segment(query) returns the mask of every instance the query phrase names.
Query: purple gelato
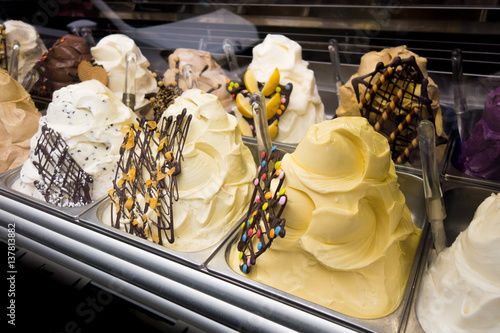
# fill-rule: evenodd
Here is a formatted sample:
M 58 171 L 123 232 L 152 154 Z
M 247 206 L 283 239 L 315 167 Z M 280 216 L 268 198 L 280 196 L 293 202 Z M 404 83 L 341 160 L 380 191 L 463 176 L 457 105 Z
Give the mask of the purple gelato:
M 489 93 L 489 98 L 486 102 L 481 120 L 476 124 L 470 137 L 464 144 L 458 162 L 458 166 L 460 170 L 468 175 L 478 178 L 482 178 L 496 181 L 500 181 L 500 86 Z

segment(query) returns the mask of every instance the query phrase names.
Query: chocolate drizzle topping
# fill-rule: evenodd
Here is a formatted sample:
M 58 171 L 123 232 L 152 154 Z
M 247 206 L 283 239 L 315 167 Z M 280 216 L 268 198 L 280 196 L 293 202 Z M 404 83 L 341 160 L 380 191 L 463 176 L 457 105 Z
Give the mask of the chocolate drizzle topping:
M 431 107 L 432 102 L 428 97 L 427 89 L 428 81 L 424 77 L 417 64 L 414 56 L 404 59 L 396 56 L 391 63 L 385 66 L 382 62 L 378 63 L 374 71 L 366 75 L 352 79 L 352 85 L 358 101 L 362 116 L 366 118 L 376 131 L 381 133 L 388 139 L 393 159 L 396 163 L 402 163 L 410 157 L 410 153 L 418 147 L 417 126 L 423 118 L 434 122 L 434 117 Z M 366 88 L 361 90 L 360 85 Z
M 268 99 L 272 98 L 276 94 L 280 94 L 280 104 L 277 111 L 273 116 L 268 119 L 268 126 L 270 126 L 282 116 L 288 107 L 290 101 L 290 97 L 293 90 L 293 85 L 291 82 L 284 85 L 279 84 L 277 89 L 270 96 L 264 96 Z M 243 94 L 246 98 L 250 98 L 251 95 L 247 89 L 245 85 L 244 81 L 231 81 L 229 78 L 226 83 L 226 89 L 231 95 L 234 100 L 239 93 Z M 253 118 L 247 117 L 244 115 L 241 116 L 249 123 L 252 133 L 253 137 L 256 137 L 255 122 Z M 258 87 L 260 92 L 266 83 L 258 82 Z
M 93 181 L 92 177 L 84 171 L 68 152 L 69 147 L 59 134 L 46 125 L 43 125 L 33 155 L 38 157 L 38 161 L 33 161 L 33 164 L 37 169 L 42 178 L 42 181 L 35 181 L 35 186 L 42 194 L 47 202 L 64 207 L 78 207 L 92 202 L 90 191 L 90 185 Z
M 179 197 L 176 176 L 181 173 L 182 153 L 192 117 L 192 115 L 186 116 L 187 112 L 185 108 L 182 113 L 174 117 L 163 118 L 158 125 L 159 114 L 153 122 L 142 118 L 139 124 L 122 128 L 126 133 L 120 152 L 121 156 L 118 164 L 113 186 L 109 193 L 112 203 L 111 216 L 112 226 L 119 229 L 123 226 L 126 232 L 146 239 L 150 238 L 155 242 L 162 245 L 165 237 L 170 244 L 175 241 L 173 218 L 173 200 L 177 201 Z
M 271 150 L 271 154 L 267 157 L 265 152 L 261 152 L 262 163 L 259 167 L 257 177 L 254 181 L 255 188 L 252 196 L 252 200 L 244 222 L 241 225 L 241 232 L 237 248 L 240 252 L 239 257 L 241 261 L 240 268 L 242 272 L 249 273 L 252 266 L 256 264 L 256 259 L 270 247 L 273 241 L 278 235 L 283 238 L 286 234 L 285 227 L 286 220 L 281 216 L 287 202 L 286 190 L 281 188 L 284 181 L 285 174 L 281 167 L 281 155 L 274 145 Z M 278 182 L 273 194 L 271 190 L 271 184 L 273 180 Z

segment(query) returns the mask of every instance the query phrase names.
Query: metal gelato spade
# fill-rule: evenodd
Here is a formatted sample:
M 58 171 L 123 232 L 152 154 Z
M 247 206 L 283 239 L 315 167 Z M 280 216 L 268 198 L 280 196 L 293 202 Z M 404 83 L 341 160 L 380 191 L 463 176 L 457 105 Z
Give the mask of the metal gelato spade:
M 135 96 L 136 90 L 135 76 L 136 76 L 136 54 L 130 51 L 126 54 L 125 58 L 126 62 L 125 83 L 124 92 L 122 98 L 123 103 L 134 111 L 135 107 L 136 100 Z
M 343 84 L 344 80 L 343 82 L 340 66 L 339 49 L 336 39 L 330 39 L 328 48 L 333 72 L 333 77 L 336 88 L 336 93 L 338 101 L 338 106 L 342 105 L 341 104 L 340 95 L 340 88 Z
M 18 76 L 20 51 L 20 44 L 16 39 L 13 44 L 11 57 L 9 61 L 9 67 L 8 72 L 11 77 L 15 80 L 17 81 L 18 80 Z
M 184 78 L 186 80 L 188 89 L 198 88 L 198 86 L 197 75 L 194 68 L 191 64 L 187 64 L 183 66 L 181 71 Z
M 256 92 L 251 95 L 251 105 L 254 121 L 256 133 L 258 149 L 259 153 L 265 151 L 267 157 L 271 152 L 272 144 L 271 142 L 267 119 L 266 107 L 265 103 L 265 99 L 264 95 L 260 92 Z
M 230 71 L 230 75 L 233 80 L 238 80 L 239 78 L 239 74 L 240 70 L 234 50 L 233 44 L 230 39 L 225 39 L 223 42 L 223 48 Z
M 435 129 L 433 123 L 427 120 L 422 120 L 419 125 L 418 130 L 420 153 L 422 164 L 423 178 L 424 194 L 426 202 L 426 208 L 428 219 L 431 225 L 431 230 L 435 249 L 437 253 L 441 252 L 446 246 L 446 236 L 444 228 L 443 221 L 446 217 L 446 213 L 441 189 L 439 175 L 437 166 L 435 144 Z

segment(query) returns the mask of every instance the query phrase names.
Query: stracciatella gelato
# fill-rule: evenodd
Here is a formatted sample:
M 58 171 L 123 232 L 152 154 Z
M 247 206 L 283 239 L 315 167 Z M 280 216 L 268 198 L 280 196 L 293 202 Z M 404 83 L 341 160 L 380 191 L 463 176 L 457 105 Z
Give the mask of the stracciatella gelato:
M 286 236 L 274 238 L 272 245 L 261 256 L 246 276 L 257 281 L 347 315 L 360 318 L 377 318 L 390 314 L 400 305 L 421 233 L 412 221 L 410 212 L 405 203 L 405 198 L 399 187 L 387 140 L 375 131 L 363 117 L 345 117 L 325 121 L 311 126 L 294 152 L 283 157 L 281 167 L 286 175 L 282 187 L 286 189 L 288 201 L 281 217 L 286 219 Z M 230 252 L 229 263 L 233 270 L 241 274 L 239 254 L 235 244 Z
M 30 150 L 30 142 L 31 138 L 37 131 L 40 114 L 34 104 L 30 96 L 18 82 L 8 75 L 7 71 L 0 69 L 0 173 L 10 170 L 23 164 L 29 158 Z
M 163 81 L 165 85 L 169 85 L 174 84 L 184 91 L 191 88 L 197 88 L 206 92 L 216 95 L 225 109 L 229 110 L 235 105 L 230 95 L 225 88 L 226 81 L 228 78 L 221 67 L 212 57 L 209 52 L 199 50 L 187 49 L 176 49 L 175 52 L 168 57 L 169 68 L 164 74 Z M 197 86 L 192 86 L 188 84 L 188 80 L 183 74 L 183 70 L 186 65 L 191 65 L 195 77 L 197 82 Z
M 480 204 L 468 228 L 460 234 L 452 245 L 440 253 L 424 274 L 421 289 L 417 301 L 417 315 L 422 328 L 428 333 L 436 332 L 443 333 L 481 332 L 486 333 L 500 332 L 500 195 L 493 194 Z
M 187 115 L 192 116 L 182 152 L 181 171 L 177 176 L 178 200 L 173 202 L 173 221 L 175 238 L 173 243 L 163 242 L 163 246 L 180 251 L 198 251 L 209 247 L 219 242 L 239 220 L 247 208 L 252 195 L 252 182 L 256 172 L 255 163 L 249 149 L 243 144 L 235 117 L 226 112 L 216 96 L 197 89 L 190 89 L 183 93 L 163 114 L 158 124 L 171 115 L 175 117 L 185 110 Z M 147 233 L 149 239 L 155 241 L 154 234 L 158 235 L 156 211 L 150 206 L 145 208 L 144 214 L 136 214 L 138 225 L 147 221 L 152 231 Z M 111 203 L 103 214 L 103 223 L 117 225 L 111 222 Z M 124 221 L 119 221 L 122 229 L 127 230 Z M 152 147 L 150 151 L 155 152 L 158 148 Z M 131 215 L 127 210 L 125 216 Z M 173 155 L 177 153 L 174 147 Z M 131 209 L 137 209 L 135 204 Z M 139 202 L 144 199 L 138 198 Z
M 428 76 L 427 69 L 427 59 L 419 56 L 409 50 L 404 45 L 396 47 L 384 49 L 378 52 L 375 51 L 369 52 L 362 56 L 360 64 L 357 73 L 352 76 L 347 83 L 341 86 L 339 92 L 340 94 L 341 104 L 336 111 L 336 116 L 360 116 L 361 114 L 356 96 L 352 84 L 353 79 L 366 75 L 374 71 L 378 63 L 381 62 L 385 65 L 389 64 L 397 57 L 404 59 L 411 57 L 415 57 L 416 62 L 423 75 L 428 81 L 427 92 L 429 97 L 432 101 L 431 107 L 435 121 L 436 130 L 438 135 L 441 135 L 443 131 L 442 116 L 439 101 L 439 89 L 432 79 Z M 420 85 L 415 86 L 415 94 L 420 96 Z M 407 106 L 411 101 L 404 97 L 403 105 Z M 360 91 L 361 96 L 365 94 L 365 91 Z
M 500 181 L 500 87 L 489 93 L 489 97 L 485 104 L 482 119 L 476 123 L 470 136 L 461 148 L 461 151 L 456 164 L 457 168 L 469 175 L 478 178 L 482 178 L 496 181 Z
M 42 126 L 46 124 L 50 128 L 59 133 L 69 147 L 69 154 L 93 179 L 91 198 L 95 200 L 105 196 L 115 175 L 115 167 L 120 156 L 119 152 L 123 139 L 123 134 L 119 131 L 122 125 L 137 122 L 135 114 L 119 100 L 115 97 L 111 91 L 97 80 L 91 80 L 68 86 L 54 92 L 52 101 L 48 107 L 46 116 L 40 118 L 38 131 L 31 140 L 31 151 L 30 158 L 24 164 L 21 170 L 19 180 L 12 185 L 14 189 L 43 200 L 43 197 L 34 184 L 35 181 L 41 181 L 41 177 L 33 162 L 38 160 L 34 154 L 34 150 L 41 132 Z
M 290 96 L 288 106 L 279 119 L 278 126 L 278 132 L 274 140 L 279 142 L 294 143 L 298 143 L 304 136 L 311 125 L 325 120 L 324 106 L 319 95 L 313 71 L 308 68 L 309 63 L 302 59 L 302 48 L 297 42 L 293 41 L 282 35 L 278 35 L 268 34 L 262 43 L 253 48 L 253 57 L 249 68 L 254 72 L 255 78 L 258 82 L 267 82 L 277 67 L 280 73 L 280 84 L 285 86 L 289 83 L 293 83 L 293 89 Z
M 34 27 L 21 21 L 13 20 L 4 22 L 6 36 L 7 50 L 7 57 L 10 57 L 12 53 L 12 48 L 15 41 L 18 41 L 20 45 L 20 51 L 18 67 L 18 81 L 22 83 L 26 75 L 34 66 L 43 53 L 47 52 L 47 50 L 40 38 Z
M 121 101 L 125 86 L 126 56 L 128 52 L 133 52 L 136 56 L 136 79 L 135 83 L 136 89 L 136 100 L 135 109 L 139 108 L 145 105 L 149 101 L 145 95 L 157 93 L 158 89 L 157 84 L 154 74 L 148 69 L 149 63 L 131 38 L 121 34 L 112 34 L 101 39 L 97 45 L 91 49 L 92 56 L 97 64 L 103 66 L 108 73 L 108 87 L 119 100 Z

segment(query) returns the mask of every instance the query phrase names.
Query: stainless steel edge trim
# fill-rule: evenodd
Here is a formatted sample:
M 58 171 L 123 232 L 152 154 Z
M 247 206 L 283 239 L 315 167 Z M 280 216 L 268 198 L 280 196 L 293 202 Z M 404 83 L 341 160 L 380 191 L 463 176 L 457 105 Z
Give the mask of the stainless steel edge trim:
M 175 262 L 163 258 L 93 231 L 24 205 L 11 199 L 0 196 L 0 225 L 5 226 L 8 221 L 14 221 L 16 225 L 16 232 L 66 255 L 76 259 L 109 275 L 137 286 L 207 317 L 216 319 L 231 327 L 242 328 L 253 331 L 286 331 L 285 327 L 302 331 L 329 332 L 352 332 L 352 330 L 330 321 L 312 315 L 300 310 L 229 283 L 200 270 L 196 270 Z
M 174 318 L 183 320 L 201 329 L 220 332 L 235 332 L 235 331 L 223 325 L 169 301 L 163 298 L 108 274 L 98 269 L 85 264 L 78 260 L 65 255 L 51 248 L 20 234 L 16 234 L 16 245 L 34 252 L 52 261 L 92 279 L 95 284 L 111 293 L 123 298 L 137 305 L 170 321 Z M 0 227 L 0 238 L 6 239 L 6 229 Z

